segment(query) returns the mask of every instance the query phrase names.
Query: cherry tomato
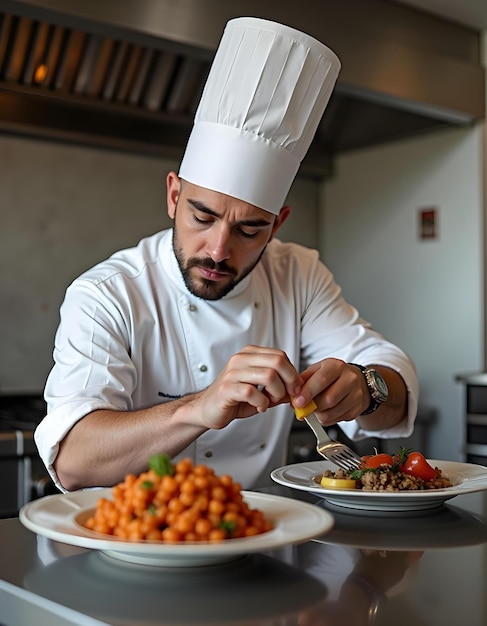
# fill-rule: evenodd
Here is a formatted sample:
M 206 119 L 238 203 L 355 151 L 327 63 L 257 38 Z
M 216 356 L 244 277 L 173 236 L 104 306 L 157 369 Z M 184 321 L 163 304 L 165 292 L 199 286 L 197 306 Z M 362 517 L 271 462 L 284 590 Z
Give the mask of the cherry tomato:
M 385 464 L 389 465 L 393 465 L 393 460 L 392 456 L 386 453 L 377 453 L 379 454 L 367 455 L 361 457 L 363 467 L 366 468 L 370 468 L 370 469 L 379 467 Z
M 426 481 L 436 478 L 436 470 L 430 465 L 422 454 L 418 452 L 412 452 L 408 454 L 406 461 L 400 467 L 400 471 L 407 474 L 420 478 Z

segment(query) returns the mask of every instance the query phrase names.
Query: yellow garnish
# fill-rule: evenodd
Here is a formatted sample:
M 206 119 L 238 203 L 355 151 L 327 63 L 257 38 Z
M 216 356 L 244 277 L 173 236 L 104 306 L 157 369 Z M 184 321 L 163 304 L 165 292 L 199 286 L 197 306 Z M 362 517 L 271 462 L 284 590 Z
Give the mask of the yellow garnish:
M 325 488 L 336 489 L 357 489 L 357 481 L 353 479 L 339 479 L 322 476 L 320 482 L 321 486 Z
M 313 399 L 304 407 L 296 407 L 294 404 L 294 397 L 291 397 L 291 402 L 293 406 L 297 420 L 302 420 L 309 415 L 318 408 Z

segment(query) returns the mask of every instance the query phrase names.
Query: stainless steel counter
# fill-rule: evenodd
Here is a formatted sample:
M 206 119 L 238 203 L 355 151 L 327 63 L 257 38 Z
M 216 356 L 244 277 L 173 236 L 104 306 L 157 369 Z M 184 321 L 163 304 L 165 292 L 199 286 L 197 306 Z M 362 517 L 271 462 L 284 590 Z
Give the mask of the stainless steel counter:
M 271 553 L 253 554 L 228 563 L 194 568 L 164 568 L 136 565 L 114 560 L 98 552 L 51 541 L 24 528 L 16 517 L 0 521 L 0 626 L 130 625 L 273 626 L 362 626 L 369 624 L 403 626 L 487 626 L 487 492 L 459 496 L 437 509 L 415 514 L 356 512 L 333 506 L 311 495 L 276 486 L 266 492 L 307 500 L 325 508 L 335 517 L 335 526 L 329 533 L 311 542 L 277 549 Z

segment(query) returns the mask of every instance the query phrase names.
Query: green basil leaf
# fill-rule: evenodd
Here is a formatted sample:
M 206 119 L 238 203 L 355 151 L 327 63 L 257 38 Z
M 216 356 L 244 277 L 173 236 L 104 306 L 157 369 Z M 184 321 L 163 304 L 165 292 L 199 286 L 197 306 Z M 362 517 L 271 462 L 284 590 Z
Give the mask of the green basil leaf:
M 153 470 L 157 475 L 162 476 L 167 474 L 172 475 L 174 474 L 174 467 L 171 462 L 169 455 L 168 456 L 166 453 L 153 455 L 149 457 L 149 468 Z

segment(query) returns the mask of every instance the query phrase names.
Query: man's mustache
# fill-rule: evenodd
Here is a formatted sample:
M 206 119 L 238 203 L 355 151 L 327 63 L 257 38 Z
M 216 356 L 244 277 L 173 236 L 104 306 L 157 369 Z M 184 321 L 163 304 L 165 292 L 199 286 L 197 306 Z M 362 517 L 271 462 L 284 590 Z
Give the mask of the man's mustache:
M 188 270 L 194 267 L 201 267 L 208 270 L 213 271 L 223 272 L 234 276 L 238 273 L 234 269 L 230 267 L 224 262 L 216 262 L 211 259 L 207 258 L 203 259 L 192 258 L 187 261 L 187 268 Z

